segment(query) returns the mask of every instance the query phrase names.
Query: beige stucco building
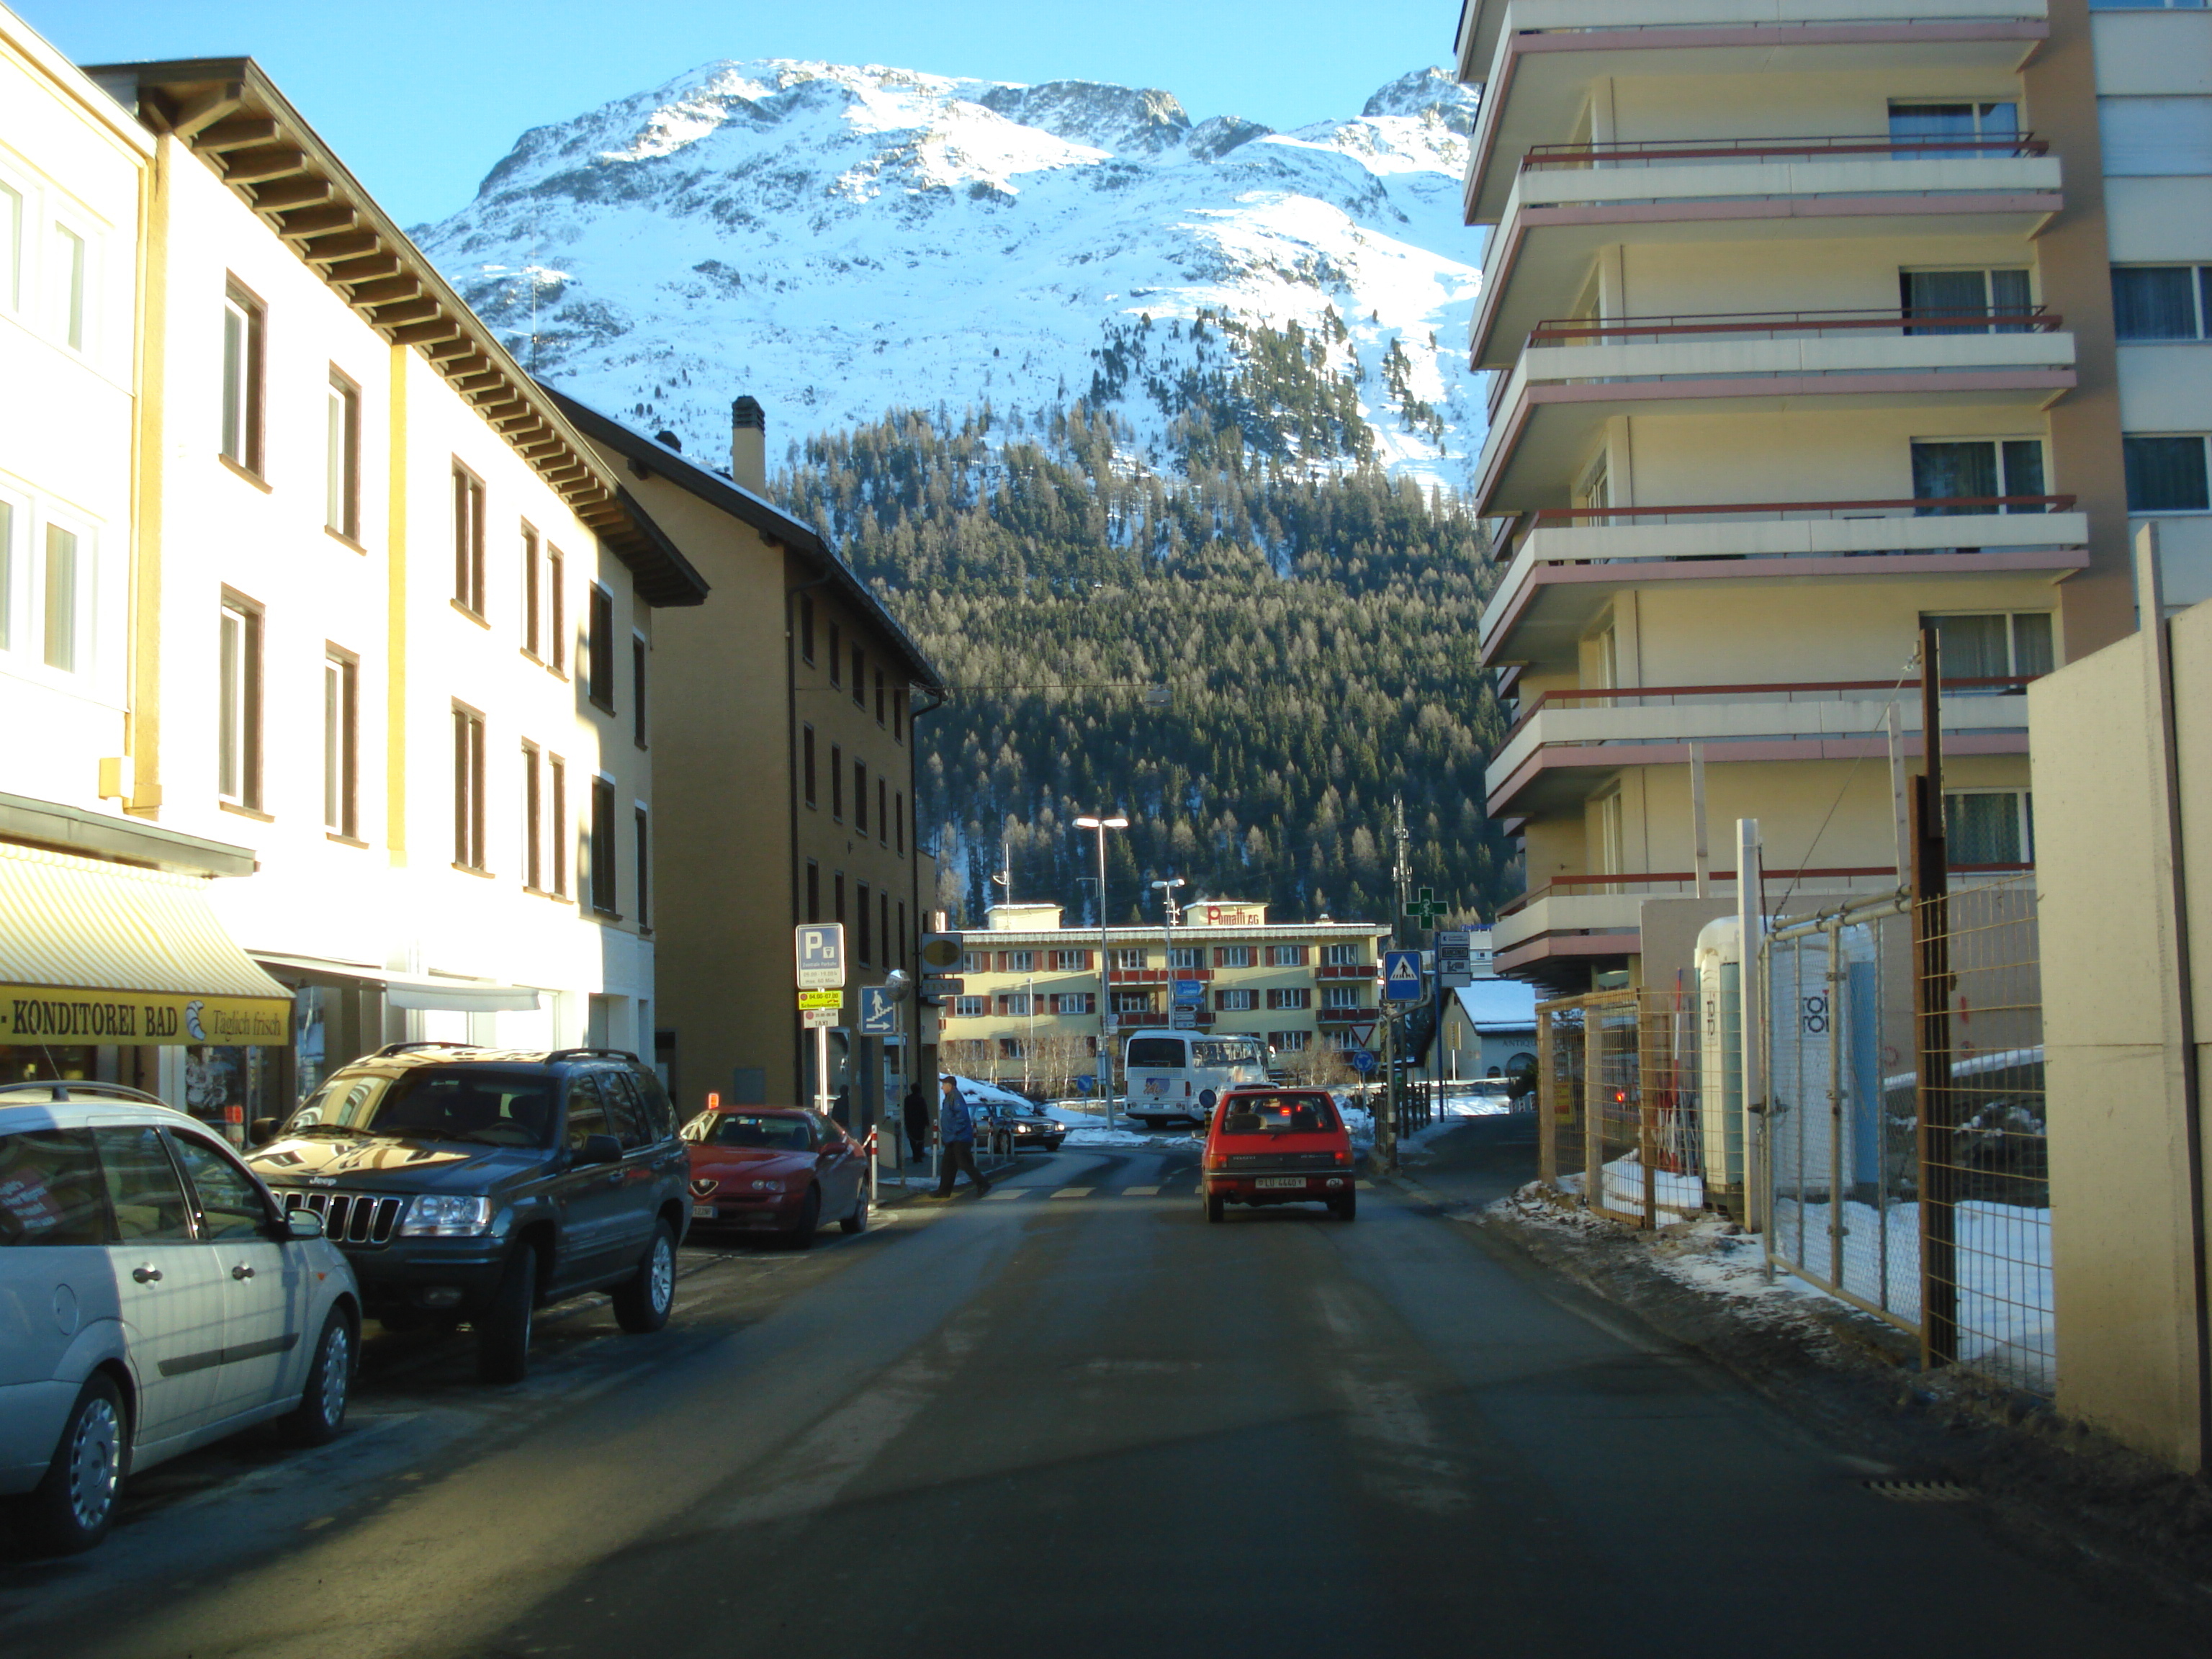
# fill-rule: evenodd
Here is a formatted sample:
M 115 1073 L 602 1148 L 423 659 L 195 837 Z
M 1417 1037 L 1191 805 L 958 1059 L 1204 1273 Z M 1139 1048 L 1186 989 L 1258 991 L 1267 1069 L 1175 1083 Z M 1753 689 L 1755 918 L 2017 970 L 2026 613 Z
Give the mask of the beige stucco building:
M 1200 900 L 1188 904 L 1176 927 L 1113 927 L 1106 931 L 1112 1028 L 1116 1034 L 1171 1025 L 1175 981 L 1194 981 L 1201 988 L 1181 1023 L 1194 1031 L 1254 1036 L 1271 1048 L 1276 1070 L 1340 1069 L 1350 1050 L 1379 1051 L 1376 975 L 1386 927 L 1359 922 L 1276 923 L 1267 921 L 1265 904 Z M 1095 1070 L 1100 1023 L 1099 929 L 1064 927 L 1061 908 L 1048 903 L 994 906 L 986 928 L 964 932 L 960 992 L 940 1008 L 940 1064 L 962 1074 L 1055 1086 Z
M 1732 819 L 1759 821 L 1771 906 L 1897 884 L 1899 840 L 1886 720 L 1896 704 L 1908 766 L 1919 756 L 1919 707 L 1908 667 L 1924 618 L 1943 630 L 1946 767 L 1953 859 L 1965 866 L 2014 867 L 2033 858 L 2023 685 L 2133 626 L 2125 540 L 2154 459 L 2168 502 L 2191 500 L 2185 446 L 2123 450 L 2123 428 L 2203 432 L 2212 418 L 2193 352 L 2116 339 L 2114 259 L 2177 263 L 2201 257 L 2200 179 L 2152 175 L 2201 164 L 2205 15 L 2091 15 L 2081 0 L 1948 0 L 1936 9 L 1887 0 L 1741 9 L 1706 0 L 1470 0 L 1458 38 L 1461 76 L 1487 84 L 1465 198 L 1468 222 L 1492 228 L 1474 358 L 1494 372 L 1492 429 L 1479 465 L 1482 510 L 1508 522 L 1503 577 L 1483 622 L 1484 654 L 1521 710 L 1488 775 L 1489 809 L 1524 839 L 1529 891 L 1497 922 L 1498 968 L 1562 990 L 1673 978 L 1699 915 L 1734 910 Z M 2169 584 L 2181 598 L 2212 586 L 2197 506 L 2169 544 Z M 1715 897 L 1696 907 L 1692 753 L 1701 755 Z M 2155 315 L 2172 278 L 2120 279 L 2124 318 Z M 2112 180 L 2100 125 L 2142 138 Z M 1669 903 L 1665 948 L 1646 936 L 1651 900 Z M 2148 115 L 2114 103 L 2118 92 L 2163 100 Z

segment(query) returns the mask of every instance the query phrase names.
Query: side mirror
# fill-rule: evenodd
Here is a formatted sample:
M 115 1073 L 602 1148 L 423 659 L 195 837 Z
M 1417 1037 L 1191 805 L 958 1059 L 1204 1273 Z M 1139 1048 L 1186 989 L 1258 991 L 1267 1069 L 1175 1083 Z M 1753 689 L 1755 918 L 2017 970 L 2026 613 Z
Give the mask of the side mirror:
M 323 1218 L 312 1210 L 302 1208 L 288 1212 L 284 1223 L 286 1237 L 291 1240 L 302 1241 L 322 1238 L 325 1236 Z
M 618 1162 L 622 1155 L 622 1148 L 617 1138 L 608 1133 L 588 1134 L 576 1152 L 574 1162 L 580 1165 L 605 1164 Z
M 280 1121 L 276 1117 L 260 1117 L 253 1120 L 250 1127 L 249 1139 L 253 1146 L 262 1146 L 276 1138 Z

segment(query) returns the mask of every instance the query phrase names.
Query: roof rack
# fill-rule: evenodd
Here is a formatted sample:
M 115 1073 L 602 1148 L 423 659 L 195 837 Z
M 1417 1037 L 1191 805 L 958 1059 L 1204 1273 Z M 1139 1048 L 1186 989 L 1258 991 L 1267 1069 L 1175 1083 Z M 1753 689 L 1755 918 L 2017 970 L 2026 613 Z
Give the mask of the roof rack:
M 422 1049 L 476 1049 L 482 1046 L 470 1042 L 440 1040 L 421 1040 L 388 1044 L 376 1051 L 370 1058 L 383 1058 Z
M 634 1052 L 615 1048 L 594 1047 L 575 1047 L 550 1051 L 545 1057 L 548 1062 L 578 1058 L 600 1058 L 618 1059 L 635 1064 L 642 1063 Z

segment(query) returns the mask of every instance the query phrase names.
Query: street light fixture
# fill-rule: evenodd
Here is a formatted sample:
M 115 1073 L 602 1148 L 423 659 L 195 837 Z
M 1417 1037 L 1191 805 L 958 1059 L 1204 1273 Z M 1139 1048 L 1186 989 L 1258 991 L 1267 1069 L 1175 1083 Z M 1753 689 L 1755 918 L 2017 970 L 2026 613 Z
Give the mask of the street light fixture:
M 1105 1106 L 1108 1127 L 1115 1127 L 1112 1093 L 1112 1023 L 1106 882 L 1105 831 L 1128 828 L 1129 819 L 1119 815 L 1111 817 L 1084 816 L 1074 819 L 1075 827 L 1097 831 L 1098 869 L 1097 900 L 1099 913 L 1100 951 L 1099 956 L 1099 1047 L 1097 1060 L 1100 1091 Z
M 1172 960 L 1172 928 L 1176 919 L 1178 908 L 1174 891 L 1185 884 L 1184 878 L 1171 877 L 1153 881 L 1149 884 L 1162 894 L 1163 911 L 1164 971 L 1170 994 L 1169 1016 L 1170 1024 L 1174 1024 L 1176 1005 L 1172 1000 L 1175 978 Z

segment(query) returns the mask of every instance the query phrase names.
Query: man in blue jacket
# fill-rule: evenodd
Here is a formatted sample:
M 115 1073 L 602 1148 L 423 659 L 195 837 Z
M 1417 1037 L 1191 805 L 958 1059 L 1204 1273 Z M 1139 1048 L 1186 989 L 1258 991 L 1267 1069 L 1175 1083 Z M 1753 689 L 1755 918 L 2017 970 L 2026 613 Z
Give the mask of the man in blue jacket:
M 990 1183 L 981 1176 L 974 1158 L 975 1125 L 973 1113 L 962 1097 L 954 1076 L 941 1074 L 938 1130 L 943 1151 L 939 1183 L 933 1195 L 939 1199 L 948 1199 L 953 1195 L 957 1171 L 965 1169 L 979 1200 L 990 1190 Z

